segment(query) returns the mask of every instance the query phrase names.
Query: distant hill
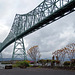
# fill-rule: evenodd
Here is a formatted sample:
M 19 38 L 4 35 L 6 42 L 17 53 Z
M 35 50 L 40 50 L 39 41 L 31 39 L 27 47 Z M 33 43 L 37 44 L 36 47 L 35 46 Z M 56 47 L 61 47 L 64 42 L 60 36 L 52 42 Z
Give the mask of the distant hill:
M 0 57 L 0 61 L 9 61 L 13 59 L 11 58 L 3 58 L 1 59 Z M 19 58 L 15 58 L 15 60 L 24 60 L 20 58 Z M 67 57 L 65 60 L 66 61 L 70 61 Z M 33 60 L 29 58 L 28 58 L 27 59 L 31 61 Z M 46 61 L 48 58 L 44 58 Z M 41 57 L 41 59 L 42 59 L 42 58 Z M 49 58 L 49 59 L 50 59 L 51 58 Z
M 13 59 L 11 58 L 3 58 L 1 59 L 0 57 L 0 61 L 11 61 Z M 18 58 L 14 59 L 17 60 L 22 60 L 24 59 Z M 32 59 L 27 59 L 30 60 Z

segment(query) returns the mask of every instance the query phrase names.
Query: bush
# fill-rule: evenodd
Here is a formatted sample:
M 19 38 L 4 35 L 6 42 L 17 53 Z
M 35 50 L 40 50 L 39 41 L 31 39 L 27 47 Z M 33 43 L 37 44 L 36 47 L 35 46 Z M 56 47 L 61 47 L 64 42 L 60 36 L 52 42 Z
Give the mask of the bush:
M 55 60 L 51 60 L 51 66 L 55 66 L 54 63 L 55 65 Z
M 11 62 L 10 61 L 6 62 L 4 61 L 0 63 L 3 64 L 11 64 Z
M 16 66 L 22 68 L 24 68 L 29 67 L 29 63 L 25 61 L 18 61 L 17 63 L 16 61 Z M 15 66 L 15 65 L 14 64 L 14 66 Z
M 30 64 L 34 64 L 34 61 L 30 61 Z
M 75 66 L 75 59 L 72 59 L 71 62 L 71 66 Z
M 12 64 L 12 68 L 13 67 L 15 68 L 19 66 L 16 64 Z
M 51 63 L 55 63 L 55 60 L 51 60 Z
M 55 61 L 57 65 L 61 64 L 59 63 L 61 62 L 57 60 Z
M 41 66 L 45 66 L 47 62 L 46 60 L 42 59 L 41 60 L 37 61 L 43 65 Z
M 47 61 L 46 59 L 47 63 L 51 63 L 51 60 L 47 59 Z
M 70 61 L 65 61 L 63 65 L 65 66 L 69 66 L 70 65 Z

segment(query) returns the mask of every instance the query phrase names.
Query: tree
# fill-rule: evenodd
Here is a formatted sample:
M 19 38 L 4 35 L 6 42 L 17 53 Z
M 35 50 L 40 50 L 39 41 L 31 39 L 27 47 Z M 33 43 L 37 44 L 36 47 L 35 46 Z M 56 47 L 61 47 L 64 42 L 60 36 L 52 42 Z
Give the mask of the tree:
M 68 56 L 70 60 L 75 58 L 75 43 L 71 43 L 73 44 L 70 44 L 66 46 L 68 50 Z
M 67 56 L 71 61 L 71 59 L 75 59 L 75 43 L 70 43 L 72 44 L 69 44 L 65 47 L 58 50 L 52 53 L 53 55 L 53 60 L 55 55 L 56 57 L 56 59 L 59 60 L 64 61 L 64 60 Z
M 36 64 L 37 59 L 38 60 L 39 60 L 41 55 L 40 54 L 38 46 L 35 46 L 31 47 L 27 52 L 28 54 L 32 59 Z

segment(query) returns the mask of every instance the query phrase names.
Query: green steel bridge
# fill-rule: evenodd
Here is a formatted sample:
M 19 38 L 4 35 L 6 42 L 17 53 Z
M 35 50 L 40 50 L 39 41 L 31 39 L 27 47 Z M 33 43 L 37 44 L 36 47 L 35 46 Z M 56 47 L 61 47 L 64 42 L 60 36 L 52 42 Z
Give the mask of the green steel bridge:
M 49 24 L 55 21 L 68 14 L 74 11 L 75 11 L 75 0 L 45 0 L 40 4 L 35 8 L 35 9 L 31 11 L 26 14 L 16 14 L 16 15 L 13 22 L 11 29 L 8 35 L 5 40 L 1 43 L 0 44 L 0 52 L 1 52 L 8 46 L 12 43 L 16 41 L 14 40 L 17 40 L 24 37 L 25 36 L 26 36 L 31 33 Z

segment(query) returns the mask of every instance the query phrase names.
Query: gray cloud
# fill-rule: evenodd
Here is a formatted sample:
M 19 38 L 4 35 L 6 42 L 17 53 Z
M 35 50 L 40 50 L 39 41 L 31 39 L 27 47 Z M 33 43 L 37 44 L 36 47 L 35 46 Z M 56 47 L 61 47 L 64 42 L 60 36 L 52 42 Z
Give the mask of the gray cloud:
M 40 52 L 44 54 L 43 55 L 43 57 L 45 53 L 46 56 L 49 57 L 47 56 L 49 52 L 52 52 L 65 46 L 70 43 L 75 42 L 74 39 L 75 38 L 74 27 L 73 29 L 74 23 L 71 21 L 74 21 L 74 17 L 75 13 L 71 13 L 73 14 L 70 14 L 53 23 L 35 32 L 25 37 L 26 43 L 28 43 L 27 51 L 29 48 L 30 47 L 35 45 L 39 45 L 39 48 Z M 71 15 L 72 19 L 69 20 L 69 19 Z M 70 21 L 73 23 L 68 23 Z M 43 52 L 46 52 L 44 53 Z
M 32 33 L 31 34 L 24 37 L 25 45 L 27 51 L 30 47 L 31 47 L 35 45 L 38 45 L 39 47 L 39 49 L 41 53 L 41 58 L 48 58 L 52 56 L 52 52 L 63 47 L 69 43 L 75 42 L 74 38 L 75 40 L 75 12 L 72 13 L 52 23 L 47 26 L 45 26 L 45 27 L 38 30 Z M 4 39 L 8 34 L 11 28 L 15 14 L 17 13 L 21 14 L 25 13 L 24 14 L 30 11 L 36 7 L 39 3 L 43 1 L 44 0 L 39 1 L 41 0 L 36 1 L 36 0 L 29 1 L 31 0 L 9 0 L 11 1 L 5 0 L 0 0 L 0 10 L 1 8 L 0 13 L 1 11 L 0 15 L 1 19 L 0 17 L 0 41 L 1 43 L 3 39 L 4 41 Z M 10 57 L 12 56 L 13 48 L 14 47 L 13 44 L 9 46 L 3 51 L 3 57 Z

